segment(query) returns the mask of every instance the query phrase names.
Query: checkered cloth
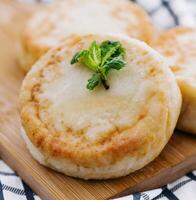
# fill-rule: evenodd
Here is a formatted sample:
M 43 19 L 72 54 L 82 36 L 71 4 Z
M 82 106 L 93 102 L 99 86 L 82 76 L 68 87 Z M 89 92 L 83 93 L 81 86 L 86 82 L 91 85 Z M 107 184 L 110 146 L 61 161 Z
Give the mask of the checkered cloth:
M 166 29 L 177 25 L 196 26 L 196 0 L 135 0 L 133 1 L 139 4 L 150 14 L 155 25 L 161 29 Z M 196 171 L 189 173 L 185 176 L 172 183 L 166 185 L 161 188 L 145 192 L 138 193 L 117 199 L 120 200 L 159 200 L 157 199 L 166 200 L 196 200 Z M 15 174 L 13 170 L 8 167 L 1 159 L 0 162 L 0 200 L 41 200 L 20 178 Z M 41 2 L 48 3 L 54 0 L 17 0 L 21 2 L 27 1 L 30 2 Z

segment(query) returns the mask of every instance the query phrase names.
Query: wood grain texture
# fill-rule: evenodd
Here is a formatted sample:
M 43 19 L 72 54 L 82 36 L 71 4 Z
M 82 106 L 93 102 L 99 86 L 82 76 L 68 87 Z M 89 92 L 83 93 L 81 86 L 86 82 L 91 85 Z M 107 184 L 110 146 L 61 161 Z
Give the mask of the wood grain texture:
M 68 177 L 39 165 L 31 156 L 27 150 L 23 141 L 20 136 L 20 124 L 17 110 L 19 89 L 24 75 L 17 65 L 16 56 L 18 37 L 21 29 L 31 10 L 24 5 L 20 5 L 10 0 L 5 0 L 0 2 L 0 87 L 0 156 L 31 186 L 33 190 L 45 200 L 66 200 L 89 199 L 93 200 L 98 199 L 100 200 L 120 196 L 134 192 L 150 189 L 161 186 L 171 181 L 196 168 L 196 138 L 195 136 L 178 132 L 174 134 L 166 147 L 158 158 L 144 168 L 128 176 L 119 179 L 104 181 L 85 181 Z M 4 20 L 2 20 L 2 16 L 6 13 L 7 17 L 4 16 Z

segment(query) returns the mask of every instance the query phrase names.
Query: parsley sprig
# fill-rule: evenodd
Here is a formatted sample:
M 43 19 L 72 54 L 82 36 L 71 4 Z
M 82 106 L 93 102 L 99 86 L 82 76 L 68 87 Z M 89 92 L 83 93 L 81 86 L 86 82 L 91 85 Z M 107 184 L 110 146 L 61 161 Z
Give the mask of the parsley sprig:
M 96 86 L 102 83 L 105 89 L 109 89 L 109 86 L 107 82 L 107 77 L 111 69 L 119 70 L 123 68 L 125 65 L 125 50 L 120 43 L 121 42 L 115 41 L 105 41 L 100 44 L 100 45 L 95 42 L 97 41 L 93 41 L 88 49 L 78 52 L 74 55 L 71 61 L 71 64 L 74 64 L 78 62 L 81 63 L 93 71 L 94 71 L 94 73 L 90 79 L 88 80 L 87 87 L 89 90 L 93 90 Z

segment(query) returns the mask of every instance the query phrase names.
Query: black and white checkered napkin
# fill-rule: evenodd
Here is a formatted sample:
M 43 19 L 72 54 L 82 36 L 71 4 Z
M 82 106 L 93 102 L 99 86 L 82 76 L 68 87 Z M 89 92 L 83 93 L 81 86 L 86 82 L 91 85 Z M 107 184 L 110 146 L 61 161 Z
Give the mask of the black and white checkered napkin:
M 161 29 L 165 29 L 173 27 L 177 25 L 196 26 L 196 0 L 133 0 L 137 3 L 143 7 L 150 15 L 154 23 L 157 27 Z M 117 199 L 120 200 L 177 200 L 196 200 L 196 171 L 189 173 L 185 176 L 172 183 L 168 184 L 161 188 L 145 192 L 138 193 Z M 40 199 L 13 171 L 0 159 L 0 200 L 40 200 Z M 28 2 L 30 3 L 35 2 L 39 2 L 48 3 L 55 0 L 17 0 L 23 2 Z

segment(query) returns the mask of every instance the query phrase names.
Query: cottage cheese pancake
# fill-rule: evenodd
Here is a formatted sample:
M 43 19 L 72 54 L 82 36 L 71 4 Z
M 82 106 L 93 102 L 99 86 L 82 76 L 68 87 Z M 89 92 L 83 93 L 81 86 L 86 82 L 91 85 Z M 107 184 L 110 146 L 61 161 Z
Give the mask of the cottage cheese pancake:
M 181 104 L 181 95 L 173 74 L 172 74 L 163 57 L 144 43 L 128 37 L 107 35 L 87 34 L 89 35 L 73 35 L 67 38 L 64 43 L 51 50 L 36 63 L 29 72 L 24 80 L 20 95 L 20 112 L 22 124 L 24 129 L 23 134 L 28 147 L 33 156 L 41 163 L 68 175 L 85 179 L 103 179 L 114 178 L 126 175 L 141 168 L 157 157 L 168 141 L 174 129 L 180 112 Z M 99 43 L 107 40 L 114 41 L 119 41 L 126 50 L 126 57 L 125 55 L 126 66 L 119 71 L 112 71 L 108 76 L 108 80 L 110 87 L 107 91 L 102 85 L 98 85 L 95 89 L 91 91 L 86 88 L 86 82 L 93 72 L 81 64 L 71 65 L 70 61 L 75 53 L 88 48 L 92 41 Z
M 196 134 L 196 29 L 192 28 L 178 27 L 165 32 L 160 35 L 160 36 L 154 44 L 155 48 L 163 54 L 168 60 L 171 68 L 175 75 L 182 93 L 183 100 L 183 104 L 180 117 L 178 121 L 177 128 L 191 133 Z
M 104 33 L 116 33 L 134 37 L 147 42 L 151 40 L 153 29 L 148 16 L 141 8 L 127 0 L 82 0 L 67 0 L 55 3 L 44 6 L 44 7 L 33 15 L 31 19 L 27 23 L 22 36 L 19 54 L 19 60 L 21 65 L 25 71 L 28 71 L 38 58 L 46 52 L 52 47 L 63 41 L 66 36 L 73 33 Z

